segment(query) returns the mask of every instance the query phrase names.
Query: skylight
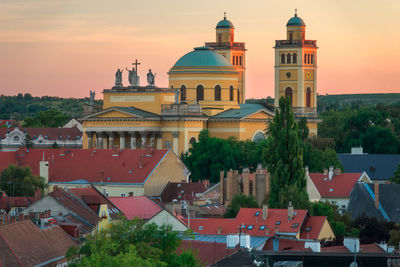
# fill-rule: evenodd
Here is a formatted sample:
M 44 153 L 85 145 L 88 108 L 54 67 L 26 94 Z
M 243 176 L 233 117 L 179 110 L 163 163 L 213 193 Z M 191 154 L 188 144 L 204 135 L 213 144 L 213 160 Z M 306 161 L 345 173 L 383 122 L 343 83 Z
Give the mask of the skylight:
M 203 230 L 203 226 L 200 226 L 199 225 L 198 230 Z
M 308 226 L 310 227 L 306 227 L 305 230 L 306 232 L 310 232 L 312 228 L 313 227 Z
M 254 225 L 248 225 L 247 230 L 252 230 L 254 227 Z
M 299 223 L 293 223 L 291 227 L 292 228 L 297 228 L 299 225 Z
M 261 225 L 259 228 L 259 230 L 264 230 L 266 227 L 266 225 Z
M 276 221 L 276 225 L 280 225 L 281 223 L 281 221 Z
M 247 225 L 243 224 L 241 225 L 241 229 L 243 229 L 247 227 L 245 226 Z
M 326 177 L 325 176 L 324 181 L 327 181 L 329 179 Z
M 260 212 L 261 211 L 257 211 L 256 213 L 255 211 L 255 216 L 259 216 Z
M 331 188 L 330 187 L 329 192 L 333 192 L 333 188 Z

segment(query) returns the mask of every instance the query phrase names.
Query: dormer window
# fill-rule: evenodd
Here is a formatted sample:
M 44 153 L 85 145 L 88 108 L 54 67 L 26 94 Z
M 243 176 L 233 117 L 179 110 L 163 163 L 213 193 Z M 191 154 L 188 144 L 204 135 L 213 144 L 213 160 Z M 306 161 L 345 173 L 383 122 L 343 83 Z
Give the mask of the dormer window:
M 297 228 L 299 225 L 299 223 L 293 223 L 291 227 L 292 228 Z
M 281 221 L 276 221 L 276 225 L 280 225 L 281 223 Z
M 256 217 L 260 215 L 260 211 L 257 211 L 255 214 Z

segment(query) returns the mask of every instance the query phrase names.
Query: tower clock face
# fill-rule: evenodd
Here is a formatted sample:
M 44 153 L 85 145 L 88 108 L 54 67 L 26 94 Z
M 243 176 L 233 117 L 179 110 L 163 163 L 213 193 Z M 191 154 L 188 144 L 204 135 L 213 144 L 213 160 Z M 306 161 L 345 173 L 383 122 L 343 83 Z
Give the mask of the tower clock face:
M 287 78 L 290 78 L 291 76 L 291 72 L 287 72 L 286 74 Z

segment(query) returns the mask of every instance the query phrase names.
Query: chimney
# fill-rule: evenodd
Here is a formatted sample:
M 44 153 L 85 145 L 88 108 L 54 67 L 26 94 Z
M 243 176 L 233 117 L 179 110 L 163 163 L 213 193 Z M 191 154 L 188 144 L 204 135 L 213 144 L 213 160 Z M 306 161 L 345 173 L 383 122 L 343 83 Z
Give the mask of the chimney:
M 334 175 L 340 175 L 341 173 L 341 169 L 339 168 L 335 168 L 334 171 Z
M 234 194 L 234 185 L 233 172 L 231 168 L 227 173 L 227 195 L 226 199 L 229 203 L 232 199 Z
M 224 171 L 220 171 L 220 182 L 219 189 L 220 197 L 219 195 L 220 199 L 220 204 L 224 205 L 225 198 L 224 197 L 224 190 L 225 192 L 224 183 Z
M 333 166 L 329 166 L 329 180 L 333 180 L 332 179 L 334 173 L 333 172 Z
M 265 169 L 266 179 L 266 191 L 265 189 L 266 199 L 270 198 L 269 197 L 270 189 L 270 173 L 269 173 L 267 168 Z
M 305 175 L 308 176 L 309 176 L 309 166 L 306 166 L 304 167 L 305 171 Z
M 49 181 L 49 163 L 50 162 L 46 161 L 43 160 L 39 162 L 39 176 L 43 177 L 45 179 L 46 185 Z
M 245 196 L 249 196 L 250 194 L 250 171 L 247 167 L 246 169 L 243 169 L 243 193 Z
M 328 169 L 324 168 L 323 173 L 324 175 L 328 175 Z
M 268 217 L 268 207 L 265 203 L 262 207 L 262 220 L 266 220 Z
M 375 182 L 374 186 L 375 202 L 375 208 L 378 209 L 379 209 L 379 183 L 377 182 Z
M 233 186 L 234 184 L 233 191 L 233 196 L 239 193 L 240 193 L 240 188 L 239 181 L 240 177 L 238 173 L 238 170 L 234 170 L 233 179 Z
M 293 211 L 294 213 L 293 208 L 292 203 L 293 202 L 289 201 L 288 210 L 288 221 L 291 221 L 293 218 Z
M 41 189 L 37 189 L 34 193 L 34 200 L 36 201 L 40 199 L 41 197 Z

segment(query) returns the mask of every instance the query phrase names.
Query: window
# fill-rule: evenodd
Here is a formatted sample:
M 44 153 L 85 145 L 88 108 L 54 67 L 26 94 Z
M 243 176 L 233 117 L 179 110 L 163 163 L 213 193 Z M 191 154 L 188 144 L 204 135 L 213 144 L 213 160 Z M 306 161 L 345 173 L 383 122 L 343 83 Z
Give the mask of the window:
M 215 95 L 215 99 L 216 101 L 220 101 L 221 99 L 221 87 L 218 85 L 216 85 L 215 88 L 215 93 L 214 91 Z
M 314 61 L 314 54 L 311 54 L 311 64 L 315 64 L 313 63 Z
M 239 59 L 239 65 L 242 66 L 242 56 L 240 56 Z
M 237 102 L 240 103 L 240 93 L 238 89 L 237 92 Z
M 181 101 L 185 101 L 186 99 L 186 86 L 184 85 L 182 85 L 180 89 L 181 93 L 180 91 Z
M 281 221 L 276 221 L 276 225 L 280 225 L 281 223 Z
M 234 99 L 234 90 L 233 86 L 230 86 L 230 101 L 233 101 Z
M 259 230 L 265 230 L 266 226 L 267 225 L 261 225 L 259 228 Z
M 253 143 L 254 141 L 257 145 L 260 141 L 267 139 L 266 138 L 265 134 L 261 132 L 257 132 L 254 136 L 253 139 Z
M 293 32 L 289 32 L 289 40 L 292 41 L 293 39 Z
M 308 63 L 307 62 L 307 54 L 304 54 L 304 64 Z
M 222 34 L 218 34 L 217 37 L 218 44 L 219 43 L 223 42 L 222 41 Z
M 285 93 L 285 97 L 290 99 L 290 100 L 292 104 L 292 94 L 293 96 L 292 88 L 288 87 L 287 89 L 286 87 Z
M 202 85 L 198 85 L 196 89 L 196 100 L 199 101 L 203 101 L 204 99 L 204 87 Z
M 248 225 L 247 230 L 252 230 L 254 227 L 254 225 Z
M 287 63 L 291 63 L 291 55 L 289 52 L 287 55 Z
M 125 197 L 127 195 L 125 193 L 121 193 L 120 195 L 121 197 Z
M 240 228 L 242 229 L 246 228 L 246 225 L 244 224 L 242 224 Z
M 297 63 L 297 55 L 295 52 L 293 55 L 293 63 Z
M 203 226 L 200 226 L 199 225 L 198 230 L 203 230 Z
M 260 215 L 260 211 L 256 211 L 258 212 L 255 212 L 255 215 L 256 217 Z
M 308 54 L 307 57 L 307 63 L 310 64 L 310 54 Z
M 191 137 L 189 141 L 189 145 L 190 143 L 191 145 L 196 142 L 196 138 L 195 137 Z
M 310 87 L 308 87 L 306 93 L 306 107 L 311 107 L 311 91 Z
M 310 227 L 306 227 L 305 230 L 306 232 L 310 232 L 312 228 L 313 227 L 308 226 Z
M 281 64 L 284 64 L 285 62 L 285 54 L 281 54 Z
M 291 227 L 292 228 L 297 228 L 299 225 L 299 223 L 293 223 Z
M 19 142 L 20 139 L 19 136 L 14 136 L 13 141 L 15 142 Z

